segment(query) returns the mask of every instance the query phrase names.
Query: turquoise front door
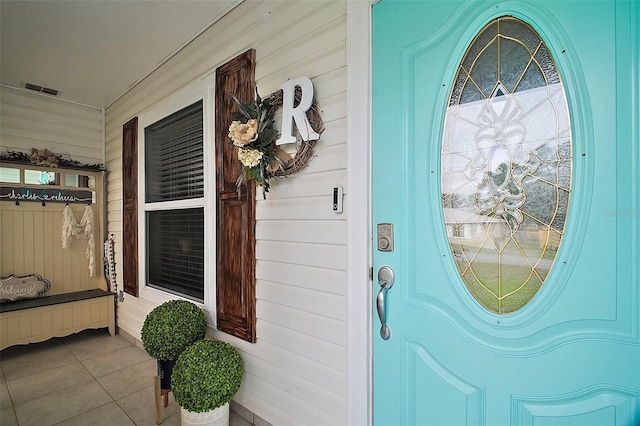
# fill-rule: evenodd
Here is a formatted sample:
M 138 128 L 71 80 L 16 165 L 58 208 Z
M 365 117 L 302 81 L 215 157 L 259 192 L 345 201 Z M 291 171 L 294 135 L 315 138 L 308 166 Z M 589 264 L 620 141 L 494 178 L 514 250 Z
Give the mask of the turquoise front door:
M 639 9 L 638 1 L 382 1 L 373 6 L 373 270 L 373 419 L 374 425 L 640 425 L 640 112 Z

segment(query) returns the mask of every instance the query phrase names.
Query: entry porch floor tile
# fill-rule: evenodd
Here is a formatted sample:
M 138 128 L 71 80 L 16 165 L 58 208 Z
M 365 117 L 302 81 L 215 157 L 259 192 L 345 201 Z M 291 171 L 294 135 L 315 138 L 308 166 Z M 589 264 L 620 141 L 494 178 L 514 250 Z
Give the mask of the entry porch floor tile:
M 73 426 L 151 426 L 156 425 L 153 383 L 155 372 L 155 361 L 142 349 L 121 335 L 112 336 L 105 330 L 88 330 L 72 336 L 52 339 L 46 342 L 8 348 L 0 352 L 0 425 L 5 426 L 46 426 L 50 425 Z M 170 394 L 169 405 L 164 408 L 163 426 L 180 426 L 180 409 Z M 230 426 L 252 426 L 245 419 L 232 411 L 230 417 Z

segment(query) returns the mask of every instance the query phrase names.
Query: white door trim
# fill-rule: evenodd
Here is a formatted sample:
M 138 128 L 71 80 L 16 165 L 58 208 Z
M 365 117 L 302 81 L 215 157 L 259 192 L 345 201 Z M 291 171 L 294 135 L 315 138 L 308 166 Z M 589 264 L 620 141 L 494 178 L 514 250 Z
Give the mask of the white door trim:
M 345 198 L 345 212 L 347 216 L 348 231 L 347 240 L 347 358 L 347 425 L 372 425 L 372 365 L 371 282 L 369 278 L 369 270 L 372 264 L 371 258 L 371 130 L 371 9 L 373 2 L 369 0 L 349 0 L 347 8 L 347 183 Z

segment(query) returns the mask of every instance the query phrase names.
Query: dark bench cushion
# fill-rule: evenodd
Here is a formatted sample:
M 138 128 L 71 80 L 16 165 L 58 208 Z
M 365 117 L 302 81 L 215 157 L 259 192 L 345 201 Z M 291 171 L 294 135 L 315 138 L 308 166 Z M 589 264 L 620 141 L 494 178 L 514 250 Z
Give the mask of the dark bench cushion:
M 0 312 L 9 312 L 32 308 L 40 307 L 72 302 L 76 301 L 115 295 L 115 293 L 99 289 L 93 289 L 81 291 L 61 294 L 43 297 L 35 299 L 21 299 L 19 300 L 0 303 Z

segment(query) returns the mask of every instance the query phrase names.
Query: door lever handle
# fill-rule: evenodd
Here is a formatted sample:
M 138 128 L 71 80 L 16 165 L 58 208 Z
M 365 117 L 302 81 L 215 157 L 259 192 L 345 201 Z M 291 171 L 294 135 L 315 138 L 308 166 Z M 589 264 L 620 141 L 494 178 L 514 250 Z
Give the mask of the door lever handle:
M 385 303 L 386 293 L 394 285 L 394 273 L 391 267 L 385 265 L 380 268 L 378 272 L 378 283 L 381 287 L 376 298 L 376 308 L 381 324 L 380 334 L 383 340 L 388 340 L 391 334 L 391 330 L 386 321 Z

